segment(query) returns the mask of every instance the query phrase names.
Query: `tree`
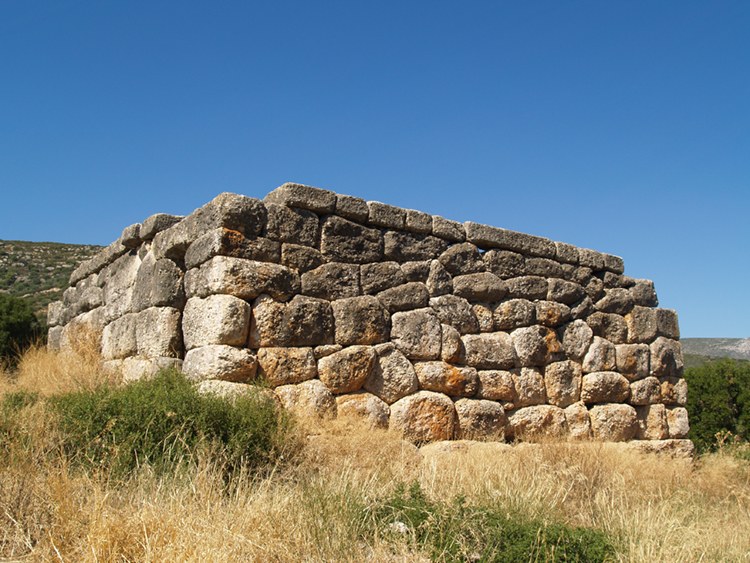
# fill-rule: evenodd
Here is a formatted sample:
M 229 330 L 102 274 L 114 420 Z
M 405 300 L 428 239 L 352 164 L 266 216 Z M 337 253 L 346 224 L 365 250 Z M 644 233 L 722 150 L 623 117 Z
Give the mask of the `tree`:
M 29 304 L 22 299 L 5 294 L 0 294 L 0 360 L 13 362 L 20 353 L 42 334 L 42 328 Z

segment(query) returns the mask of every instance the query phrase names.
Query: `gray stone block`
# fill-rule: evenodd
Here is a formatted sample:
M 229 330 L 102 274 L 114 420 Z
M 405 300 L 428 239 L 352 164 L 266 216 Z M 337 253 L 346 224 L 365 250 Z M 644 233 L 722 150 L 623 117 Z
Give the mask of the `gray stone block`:
M 336 200 L 336 206 L 335 211 L 337 215 L 361 223 L 367 223 L 369 211 L 367 203 L 364 199 L 346 195 L 337 195 Z
M 465 239 L 465 230 L 463 224 L 457 221 L 450 220 L 439 216 L 432 216 L 432 233 L 436 236 L 452 242 L 463 242 Z
M 337 202 L 337 194 L 331 191 L 295 183 L 285 183 L 268 194 L 264 199 L 265 203 L 282 205 L 290 207 L 294 207 L 312 211 L 317 213 L 324 214 L 331 213 L 335 210 Z
M 336 216 L 329 216 L 324 220 L 322 225 L 320 251 L 329 260 L 338 262 L 365 263 L 377 262 L 383 259 L 383 235 L 379 229 L 372 229 Z
M 329 300 L 329 301 L 357 296 L 361 294 L 360 283 L 360 270 L 359 265 L 339 263 L 327 263 L 301 275 L 301 285 L 303 294 Z
M 482 248 L 487 249 L 499 248 L 536 256 L 551 258 L 556 257 L 556 248 L 554 242 L 548 239 L 495 227 L 480 224 L 468 221 L 464 223 L 467 240 Z
M 405 226 L 406 212 L 404 209 L 376 201 L 368 201 L 368 221 L 371 226 L 402 230 Z

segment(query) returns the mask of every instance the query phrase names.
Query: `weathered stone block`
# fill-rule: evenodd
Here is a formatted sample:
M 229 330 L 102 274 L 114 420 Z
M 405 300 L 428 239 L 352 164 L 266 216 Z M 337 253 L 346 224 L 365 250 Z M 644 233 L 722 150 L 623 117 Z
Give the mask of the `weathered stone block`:
M 281 264 L 291 269 L 296 270 L 301 274 L 313 270 L 326 262 L 326 260 L 318 250 L 310 247 L 287 243 L 281 244 Z
M 465 360 L 467 365 L 480 369 L 499 369 L 504 370 L 513 368 L 517 362 L 512 339 L 510 335 L 504 332 L 489 333 L 463 335 L 462 340 L 465 351 Z
M 442 336 L 440 322 L 434 312 L 428 308 L 411 311 L 395 313 L 392 318 L 391 340 L 399 350 L 409 358 L 416 360 L 437 360 L 440 356 Z
M 149 241 L 153 239 L 156 234 L 180 222 L 183 218 L 182 216 L 178 216 L 161 213 L 157 213 L 149 217 L 142 223 L 139 234 L 142 241 Z
M 563 270 L 561 264 L 554 260 L 547 258 L 530 257 L 525 260 L 524 269 L 524 274 L 527 275 L 539 276 L 547 278 L 561 278 L 563 275 Z
M 483 259 L 487 269 L 502 279 L 508 279 L 523 276 L 525 272 L 525 259 L 523 255 L 514 252 L 503 250 L 490 250 L 484 254 Z
M 680 334 L 677 315 L 676 311 L 668 309 L 656 309 L 657 329 L 657 335 L 676 340 L 680 338 Z
M 541 325 L 553 328 L 557 327 L 571 320 L 571 315 L 570 308 L 564 304 L 551 301 L 542 300 L 535 302 L 536 315 L 535 313 L 536 322 Z
M 627 401 L 630 396 L 630 386 L 628 381 L 625 377 L 618 373 L 609 371 L 603 371 L 585 374 L 582 379 L 581 399 L 585 404 L 606 403 L 619 403 Z
M 589 249 L 579 248 L 578 251 L 580 265 L 590 268 L 595 271 L 602 270 L 604 267 L 604 256 L 599 252 Z
M 323 222 L 321 233 L 321 242 L 320 249 L 322 254 L 330 260 L 338 262 L 365 263 L 381 261 L 383 254 L 383 236 L 380 230 L 365 227 L 337 216 L 329 216 Z
M 616 369 L 630 380 L 634 381 L 648 376 L 650 368 L 650 350 L 648 345 L 644 344 L 620 344 L 615 346 L 616 352 Z
M 419 261 L 409 261 L 400 265 L 402 271 L 407 282 L 419 282 L 426 283 L 429 276 L 431 264 L 431 260 L 423 260 Z
M 250 325 L 251 306 L 243 300 L 230 295 L 213 295 L 205 298 L 192 298 L 188 300 L 185 306 L 182 326 L 182 330 L 185 346 L 188 350 L 206 345 L 221 344 L 233 346 L 242 346 L 246 344 Z
M 337 215 L 358 222 L 363 223 L 367 222 L 369 212 L 367 202 L 363 199 L 351 196 L 338 194 L 336 197 L 336 202 L 335 211 Z
M 488 332 L 492 332 L 495 330 L 494 319 L 494 314 L 492 305 L 488 303 L 475 303 L 471 305 L 474 314 L 478 321 L 479 331 L 483 333 Z
M 611 441 L 615 442 L 632 440 L 637 434 L 639 427 L 635 408 L 629 405 L 621 404 L 605 404 L 592 407 L 589 412 L 593 435 L 595 439 L 603 441 Z
M 557 242 L 556 240 L 555 245 L 556 250 L 555 259 L 561 262 L 572 264 L 578 264 L 579 258 L 578 248 L 572 245 L 562 242 Z
M 660 379 L 661 385 L 661 396 L 665 405 L 674 405 L 685 406 L 687 403 L 687 395 L 688 391 L 687 387 L 687 383 L 685 379 L 672 377 L 665 377 Z
M 136 328 L 136 315 L 132 313 L 121 316 L 105 326 L 102 335 L 102 356 L 104 360 L 122 359 L 126 357 L 135 355 L 137 353 Z
M 429 391 L 421 391 L 403 398 L 391 405 L 390 428 L 401 433 L 405 439 L 418 443 L 450 439 L 454 437 L 457 423 L 455 409 L 452 401 L 445 395 Z
M 625 319 L 619 315 L 600 312 L 590 314 L 586 321 L 592 329 L 595 336 L 602 337 L 615 344 L 622 344 L 628 342 L 628 328 Z
M 313 417 L 322 419 L 335 417 L 337 412 L 337 402 L 330 390 L 319 380 L 313 379 L 297 384 L 284 385 L 277 387 L 274 391 L 284 408 L 302 418 Z
M 426 285 L 420 282 L 413 282 L 391 288 L 378 293 L 377 297 L 386 309 L 392 313 L 419 308 L 423 308 L 428 306 L 430 297 Z
M 455 295 L 459 296 L 471 301 L 488 302 L 496 302 L 503 298 L 507 293 L 507 289 L 504 282 L 499 278 L 493 274 L 488 272 L 479 272 L 479 273 L 459 275 L 453 278 L 453 291 Z
M 377 362 L 373 371 L 364 386 L 366 390 L 374 394 L 387 403 L 391 404 L 405 396 L 412 394 L 418 389 L 418 380 L 412 365 L 402 353 L 396 349 L 392 343 L 376 346 Z
M 587 373 L 593 372 L 610 371 L 616 369 L 616 348 L 612 343 L 605 339 L 598 336 L 595 336 L 582 362 L 583 371 Z
M 535 405 L 508 412 L 508 425 L 506 429 L 506 436 L 520 440 L 532 440 L 563 436 L 567 431 L 565 412 L 561 408 L 551 405 Z
M 323 214 L 332 213 L 336 207 L 337 199 L 337 194 L 330 191 L 314 187 L 293 183 L 285 183 L 268 194 L 264 199 L 264 203 L 275 204 L 304 209 Z
M 585 356 L 593 337 L 593 331 L 583 320 L 576 320 L 561 327 L 558 331 L 558 336 L 561 342 L 563 350 L 568 357 L 575 360 L 580 360 Z
M 133 289 L 141 261 L 137 254 L 125 254 L 117 259 L 100 273 L 99 283 L 103 283 L 103 298 L 105 310 L 105 318 L 112 321 L 133 310 L 132 303 Z
M 382 227 L 393 229 L 403 229 L 405 225 L 406 211 L 401 208 L 375 201 L 368 201 L 367 203 L 369 212 L 368 219 L 369 224 L 373 226 Z
M 528 367 L 535 366 L 543 366 L 557 359 L 562 359 L 562 347 L 554 331 L 546 327 L 538 325 L 516 329 L 511 333 L 513 345 L 520 366 Z
M 548 291 L 548 283 L 546 279 L 538 276 L 522 276 L 508 279 L 507 278 L 506 283 L 508 291 L 507 295 L 512 298 L 519 298 L 531 300 L 545 299 Z
M 681 377 L 684 365 L 680 342 L 662 337 L 658 337 L 650 346 L 650 365 L 651 373 L 658 377 Z
M 166 357 L 180 357 L 182 353 L 181 311 L 170 307 L 151 307 L 136 314 L 136 339 L 138 355 L 149 358 Z
M 629 402 L 633 405 L 647 405 L 659 403 L 661 400 L 661 388 L 660 381 L 655 377 L 646 377 L 646 378 L 635 381 L 630 384 L 631 389 Z
M 650 308 L 638 306 L 634 306 L 633 310 L 625 316 L 625 320 L 628 332 L 628 342 L 633 343 L 650 343 L 657 337 L 657 326 L 656 311 Z
M 358 392 L 349 394 L 341 395 L 336 397 L 336 401 L 338 417 L 354 417 L 363 419 L 369 423 L 373 428 L 387 428 L 389 423 L 390 409 L 387 403 L 372 394 L 364 392 Z
M 688 411 L 683 407 L 670 407 L 666 409 L 666 414 L 669 436 L 671 438 L 687 438 L 689 432 Z
M 390 288 L 398 286 L 407 282 L 399 264 L 393 261 L 370 264 L 365 264 L 361 266 L 361 282 L 363 294 L 374 294 Z
M 331 300 L 355 297 L 361 294 L 360 285 L 360 273 L 359 266 L 354 264 L 329 263 L 302 274 L 301 279 L 302 292 L 306 295 Z
M 343 346 L 348 346 L 358 344 L 366 345 L 384 342 L 388 339 L 389 329 L 389 314 L 375 296 L 362 296 L 338 300 L 332 303 L 335 331 L 335 342 Z
M 439 392 L 454 397 L 470 397 L 476 394 L 478 383 L 478 378 L 476 369 L 469 367 L 459 367 L 440 361 L 432 361 L 428 362 L 417 362 L 413 364 L 421 389 Z
M 427 279 L 425 283 L 431 297 L 452 293 L 453 289 L 452 279 L 441 263 L 437 260 L 430 261 L 430 269 Z
M 564 414 L 569 437 L 574 440 L 588 440 L 591 436 L 591 423 L 588 410 L 583 402 L 577 402 L 564 408 Z
M 332 309 L 330 303 L 324 300 L 301 295 L 297 295 L 286 304 L 275 301 L 270 296 L 262 295 L 253 304 L 250 328 L 250 346 L 255 348 L 270 346 L 314 346 L 332 344 L 334 339 L 334 328 Z
M 384 236 L 384 252 L 387 259 L 401 262 L 419 260 L 430 260 L 441 254 L 447 248 L 448 243 L 442 239 L 429 235 L 396 231 L 387 231 Z
M 556 278 L 548 279 L 548 286 L 547 299 L 556 302 L 571 305 L 581 300 L 584 296 L 585 292 L 582 286 L 574 282 Z
M 209 379 L 215 379 L 236 382 L 246 382 L 251 380 L 255 377 L 257 366 L 256 357 L 250 350 L 223 345 L 210 345 L 190 350 L 186 353 L 182 368 L 187 378 L 193 381 L 201 381 Z
M 466 299 L 452 295 L 443 295 L 429 299 L 430 306 L 434 311 L 442 323 L 452 326 L 462 334 L 475 333 L 479 331 L 478 321 L 470 305 Z
M 141 243 L 140 232 L 141 224 L 137 223 L 124 228 L 119 240 L 124 247 L 131 249 L 138 248 Z
M 545 387 L 545 381 L 541 371 L 535 368 L 524 367 L 513 371 L 512 374 L 516 394 L 515 407 L 522 407 L 547 403 L 547 399 Z
M 658 298 L 652 280 L 635 280 L 635 284 L 630 289 L 635 305 L 646 307 L 654 307 L 658 306 Z
M 438 259 L 441 264 L 450 275 L 459 275 L 483 272 L 486 268 L 478 249 L 474 244 L 469 243 L 453 244 L 441 254 Z
M 215 256 L 224 256 L 254 260 L 262 262 L 279 262 L 281 244 L 277 241 L 252 235 L 248 237 L 237 231 L 220 227 L 209 231 L 194 240 L 187 248 L 184 259 L 185 268 L 189 269 L 197 267 Z
M 465 240 L 465 233 L 463 225 L 459 222 L 451 220 L 438 216 L 432 216 L 432 232 L 433 234 L 449 241 L 462 242 Z
M 441 359 L 446 362 L 453 363 L 463 363 L 464 353 L 463 343 L 459 332 L 454 328 L 449 325 L 441 324 Z
M 299 276 L 291 270 L 283 266 L 238 258 L 216 256 L 196 269 L 189 270 L 185 275 L 185 290 L 188 297 L 204 297 L 214 294 L 227 294 L 247 300 L 253 299 L 264 293 L 280 300 L 286 300 L 301 290 Z
M 271 347 L 273 348 L 262 348 L 257 351 L 258 375 L 270 385 L 274 387 L 291 384 L 298 383 L 315 378 L 318 374 L 317 365 L 312 348 Z
M 662 440 L 669 437 L 666 415 L 666 409 L 664 405 L 660 404 L 651 404 L 637 407 L 636 408 L 638 427 L 636 438 L 640 440 Z
M 564 408 L 580 400 L 582 377 L 582 370 L 580 364 L 569 360 L 552 363 L 545 367 L 544 376 L 544 382 L 547 399 L 550 404 Z
M 54 301 L 48 305 L 47 312 L 47 323 L 49 327 L 53 327 L 58 326 L 65 323 L 63 321 L 65 314 L 65 307 L 62 301 Z
M 175 263 L 168 259 L 156 260 L 152 253 L 148 253 L 143 259 L 137 272 L 132 291 L 132 309 L 137 312 L 150 307 L 172 307 L 180 309 L 185 306 L 185 295 L 183 287 L 183 272 Z
M 523 299 L 512 299 L 500 303 L 496 305 L 493 313 L 494 319 L 494 325 L 497 330 L 511 330 L 522 327 L 531 325 L 536 322 L 536 308 L 533 302 Z
M 556 250 L 554 242 L 544 238 L 471 222 L 465 222 L 466 239 L 482 248 L 499 248 L 527 254 L 549 258 L 555 258 Z
M 318 374 L 321 381 L 335 394 L 349 393 L 361 389 L 365 382 L 371 375 L 376 364 L 377 358 L 376 354 L 372 347 L 366 346 L 351 346 L 320 359 L 318 363 Z
M 417 210 L 407 209 L 406 211 L 405 224 L 405 230 L 415 233 L 424 234 L 432 234 L 432 216 L 426 213 Z
M 318 242 L 319 218 L 314 212 L 303 209 L 294 208 L 283 205 L 267 204 L 268 219 L 264 234 L 266 238 L 276 241 L 315 247 Z
M 456 436 L 458 439 L 475 440 L 504 441 L 507 419 L 503 407 L 494 401 L 462 398 L 456 401 L 454 406 L 456 411 L 458 424 Z
M 629 291 L 622 288 L 613 288 L 605 290 L 605 294 L 595 304 L 595 308 L 599 311 L 621 315 L 627 314 L 634 307 L 634 302 Z
M 514 404 L 516 400 L 516 393 L 513 379 L 513 375 L 510 371 L 500 370 L 478 370 L 478 377 L 479 383 L 477 395 L 479 398 L 498 401 L 508 404 Z

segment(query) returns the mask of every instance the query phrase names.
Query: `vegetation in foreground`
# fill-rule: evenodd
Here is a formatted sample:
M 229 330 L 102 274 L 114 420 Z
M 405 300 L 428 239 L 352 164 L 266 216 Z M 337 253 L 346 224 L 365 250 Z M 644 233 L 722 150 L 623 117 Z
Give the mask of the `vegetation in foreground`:
M 16 372 L 0 377 L 0 557 L 63 561 L 264 560 L 365 561 L 745 561 L 750 545 L 750 463 L 733 454 L 728 445 L 695 462 L 628 453 L 596 444 L 580 446 L 563 443 L 505 449 L 480 444 L 455 452 L 418 450 L 389 433 L 357 426 L 353 421 L 301 421 L 292 425 L 260 398 L 227 402 L 200 397 L 175 373 L 166 373 L 149 382 L 103 390 L 94 347 L 83 338 L 76 352 L 56 354 L 34 347 L 21 358 Z M 256 426 L 236 433 L 223 417 L 256 420 Z M 215 418 L 228 433 L 216 435 Z

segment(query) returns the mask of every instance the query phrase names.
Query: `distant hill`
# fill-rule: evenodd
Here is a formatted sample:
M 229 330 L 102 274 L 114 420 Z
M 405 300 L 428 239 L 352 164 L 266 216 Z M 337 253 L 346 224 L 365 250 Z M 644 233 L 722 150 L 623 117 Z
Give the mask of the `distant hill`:
M 741 339 L 735 338 L 681 338 L 683 352 L 686 354 L 703 356 L 714 358 L 729 358 L 743 360 L 750 360 L 750 338 Z
M 46 321 L 46 308 L 49 303 L 61 298 L 63 291 L 67 288 L 70 274 L 79 263 L 89 258 L 102 248 L 98 245 L 80 245 L 46 242 L 8 241 L 0 240 L 0 292 L 27 299 L 41 320 Z

